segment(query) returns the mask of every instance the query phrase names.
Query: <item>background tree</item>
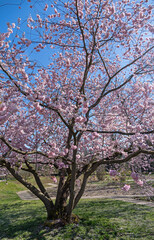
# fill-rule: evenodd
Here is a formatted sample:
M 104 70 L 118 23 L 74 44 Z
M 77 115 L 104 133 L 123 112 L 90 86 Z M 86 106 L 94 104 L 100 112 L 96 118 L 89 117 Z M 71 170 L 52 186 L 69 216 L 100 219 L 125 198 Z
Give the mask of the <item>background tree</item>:
M 1 129 L 0 138 L 0 166 L 5 168 L 20 182 L 39 198 L 45 204 L 48 219 L 60 219 L 63 224 L 72 222 L 72 211 L 76 206 L 84 192 L 88 178 L 101 164 L 122 164 L 128 162 L 134 167 L 147 165 L 147 155 L 154 153 L 152 143 L 153 124 L 152 119 L 152 55 L 153 47 L 151 37 L 152 28 L 151 23 L 152 6 L 145 1 L 113 1 L 73 0 L 69 1 L 48 1 L 44 7 L 44 11 L 41 15 L 37 14 L 35 18 L 31 16 L 27 19 L 27 25 L 22 33 L 20 25 L 22 19 L 18 19 L 18 25 L 8 23 L 8 32 L 0 34 L 0 87 L 1 91 L 0 118 Z M 52 176 L 57 172 L 59 176 L 56 200 L 54 203 L 42 183 L 40 177 L 42 172 L 49 169 Z M 31 184 L 20 175 L 20 169 L 33 175 L 38 187 Z M 134 171 L 131 176 L 141 185 Z M 80 188 L 76 190 L 75 185 L 81 180 Z M 45 64 L 41 64 L 41 57 Z

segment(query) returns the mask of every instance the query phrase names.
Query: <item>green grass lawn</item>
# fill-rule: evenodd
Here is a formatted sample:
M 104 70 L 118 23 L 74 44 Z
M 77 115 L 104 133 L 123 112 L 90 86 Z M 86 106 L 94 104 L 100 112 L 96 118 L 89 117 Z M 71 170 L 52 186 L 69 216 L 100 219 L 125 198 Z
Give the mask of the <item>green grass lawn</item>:
M 81 200 L 74 212 L 76 214 L 80 217 L 80 221 L 78 225 L 70 225 L 64 228 L 60 229 L 49 230 L 48 228 L 43 228 L 43 222 L 45 221 L 46 217 L 45 209 L 43 205 L 39 200 L 35 201 L 21 201 L 15 192 L 26 189 L 15 181 L 9 181 L 7 185 L 5 182 L 0 182 L 0 239 L 3 240 L 11 239 L 24 240 L 47 240 L 52 239 L 57 240 L 74 239 L 83 240 L 87 239 L 100 240 L 116 239 L 125 240 L 136 239 L 141 240 L 148 239 L 152 240 L 153 233 L 154 210 L 153 208 L 120 201 L 110 200 Z

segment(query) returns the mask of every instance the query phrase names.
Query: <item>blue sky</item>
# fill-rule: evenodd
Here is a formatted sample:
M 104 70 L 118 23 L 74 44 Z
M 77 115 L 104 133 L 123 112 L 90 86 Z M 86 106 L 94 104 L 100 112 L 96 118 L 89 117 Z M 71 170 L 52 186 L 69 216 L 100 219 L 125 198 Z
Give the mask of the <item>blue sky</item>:
M 0 0 L 0 32 L 5 32 L 7 30 L 7 26 L 6 24 L 7 22 L 14 23 L 12 22 L 17 22 L 18 17 L 24 18 L 28 16 L 32 10 L 28 7 L 29 5 L 27 1 L 23 0 Z M 21 7 L 21 9 L 18 8 Z
M 21 18 L 21 30 L 22 32 L 25 28 L 24 24 L 27 24 L 27 22 L 25 21 L 31 14 L 34 19 L 37 13 L 41 13 L 45 5 L 46 0 L 31 0 L 30 4 L 27 0 L 0 0 L 0 33 L 6 32 L 8 27 L 7 26 L 7 22 L 12 23 L 17 23 L 18 18 Z M 47 50 L 42 51 L 39 53 L 30 53 L 31 51 L 30 49 L 29 53 L 31 56 L 32 57 L 36 59 L 37 58 L 42 65 L 47 64 L 49 59 L 49 51 Z M 45 57 L 44 55 L 44 51 L 46 52 Z M 33 6 L 33 8 L 30 8 L 30 6 Z
M 6 32 L 7 30 L 7 22 L 12 23 L 17 23 L 17 20 L 19 16 L 22 20 L 21 21 L 21 31 L 24 31 L 26 22 L 25 21 L 31 14 L 34 19 L 37 13 L 41 13 L 43 12 L 42 10 L 44 7 L 46 2 L 50 2 L 51 4 L 52 0 L 31 0 L 31 2 L 29 2 L 26 0 L 0 0 L 0 32 Z M 43 51 L 40 53 L 35 54 L 39 60 L 41 59 L 41 62 L 45 64 L 47 63 L 46 61 L 48 57 L 48 61 L 49 59 L 49 53 L 52 50 L 47 47 L 45 50 L 45 52 L 46 58 L 44 55 L 44 51 Z M 149 0 L 149 4 L 151 4 L 153 0 Z M 33 7 L 31 8 L 30 9 L 30 4 Z M 51 12 L 51 7 L 50 10 Z
M 44 0 L 31 0 L 31 2 L 29 2 L 26 0 L 0 0 L 0 32 L 4 32 L 7 30 L 7 26 L 6 23 L 8 22 L 12 23 L 15 22 L 16 24 L 18 17 L 22 19 L 22 20 L 26 20 L 29 15 L 31 14 L 33 18 L 37 13 L 43 12 L 42 11 L 43 7 L 44 9 L 45 3 L 48 1 Z M 32 6 L 32 8 L 29 7 Z
M 39 13 L 44 6 L 46 2 L 50 2 L 47 0 L 31 0 L 30 4 L 27 0 L 0 0 L 0 32 L 4 32 L 7 30 L 7 26 L 6 23 L 8 22 L 13 23 L 11 22 L 16 22 L 18 17 L 19 17 L 24 20 L 25 19 L 26 19 L 31 13 L 33 17 L 36 13 Z M 149 0 L 149 4 L 152 4 L 152 0 Z M 28 7 L 30 6 L 31 4 L 33 8 Z M 52 2 L 51 0 L 50 3 Z

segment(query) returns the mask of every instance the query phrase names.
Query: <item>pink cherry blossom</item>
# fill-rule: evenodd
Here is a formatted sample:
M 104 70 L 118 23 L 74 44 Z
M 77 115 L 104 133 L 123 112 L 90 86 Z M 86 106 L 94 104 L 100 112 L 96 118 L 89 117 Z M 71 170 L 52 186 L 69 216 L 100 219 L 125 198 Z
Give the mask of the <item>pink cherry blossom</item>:
M 55 176 L 51 176 L 51 180 L 55 183 L 57 183 L 57 178 Z
M 50 158 L 55 157 L 56 154 L 55 153 L 51 151 L 51 152 L 48 153 L 48 157 Z
M 29 4 L 31 15 L 26 20 L 24 15 L 13 23 L 7 23 L 6 33 L 0 33 L 0 159 L 0 169 L 4 167 L 40 199 L 44 204 L 49 217 L 54 216 L 67 216 L 71 219 L 71 212 L 82 196 L 88 177 L 104 164 L 110 167 L 109 175 L 115 177 L 124 169 L 132 171 L 131 176 L 138 185 L 143 187 L 144 181 L 138 179 L 143 170 L 151 169 L 153 150 L 153 86 L 152 76 L 153 66 L 151 61 L 153 57 L 152 36 L 152 6 L 145 2 L 123 0 L 119 1 L 70 0 L 66 1 L 52 1 L 51 8 L 44 0 L 40 8 L 40 1 L 36 1 L 33 6 Z M 58 181 L 57 198 L 54 203 L 47 193 L 48 189 L 44 190 L 41 175 L 54 176 L 52 181 L 56 181 L 54 173 L 58 174 Z M 33 173 L 37 183 L 33 186 L 29 181 L 19 177 L 22 171 Z M 130 190 L 130 185 L 126 184 L 121 188 L 125 191 Z M 75 187 L 80 179 L 82 186 Z M 58 209 L 67 211 L 57 213 Z
M 76 145 L 72 145 L 71 147 L 74 151 L 75 149 L 76 151 L 77 147 Z
M 81 156 L 78 154 L 76 156 L 77 159 L 80 159 Z
M 135 181 L 138 181 L 138 174 L 134 172 L 133 173 L 132 171 L 131 176 Z
M 122 189 L 122 190 L 127 191 L 129 191 L 130 187 L 130 185 L 125 184 Z
M 136 181 L 136 183 L 142 187 L 144 185 L 143 181 L 139 179 L 139 180 Z

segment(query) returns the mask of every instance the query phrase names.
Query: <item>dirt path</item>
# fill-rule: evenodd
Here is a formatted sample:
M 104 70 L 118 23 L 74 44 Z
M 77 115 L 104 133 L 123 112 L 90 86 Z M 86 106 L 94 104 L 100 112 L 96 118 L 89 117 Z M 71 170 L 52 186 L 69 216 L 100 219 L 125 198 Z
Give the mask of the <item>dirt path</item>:
M 83 195 L 82 199 L 110 199 L 119 200 L 127 202 L 129 202 L 137 204 L 144 205 L 152 207 L 154 207 L 154 203 L 149 201 L 145 201 L 134 199 L 136 197 L 147 197 L 147 195 L 124 195 L 126 196 L 119 195 L 121 196 L 115 195 L 117 196 L 113 195 L 104 196 L 102 195 L 92 195 L 94 196 Z M 21 200 L 39 200 L 38 198 L 33 195 L 30 191 L 26 190 L 27 191 L 23 191 L 17 192 L 17 193 Z M 55 197 L 52 198 L 55 199 Z
M 121 200 L 126 202 L 130 202 L 132 203 L 145 205 L 147 206 L 154 207 L 154 202 L 139 200 L 135 199 L 136 197 L 140 198 L 143 197 L 147 197 L 144 192 L 144 189 L 141 188 L 137 186 L 132 187 L 130 191 L 128 192 L 124 192 L 121 188 L 121 186 L 113 184 L 108 184 L 104 185 L 96 183 L 92 183 L 94 184 L 88 184 L 82 199 L 94 199 L 98 198 L 103 199 L 110 199 Z M 17 193 L 19 197 L 23 200 L 38 200 L 38 198 L 29 191 L 27 189 L 26 191 L 22 191 Z M 55 184 L 47 184 L 51 187 L 47 187 L 47 190 L 52 198 L 54 199 L 56 195 L 57 185 Z M 154 194 L 150 194 L 147 196 L 151 196 L 154 197 Z

